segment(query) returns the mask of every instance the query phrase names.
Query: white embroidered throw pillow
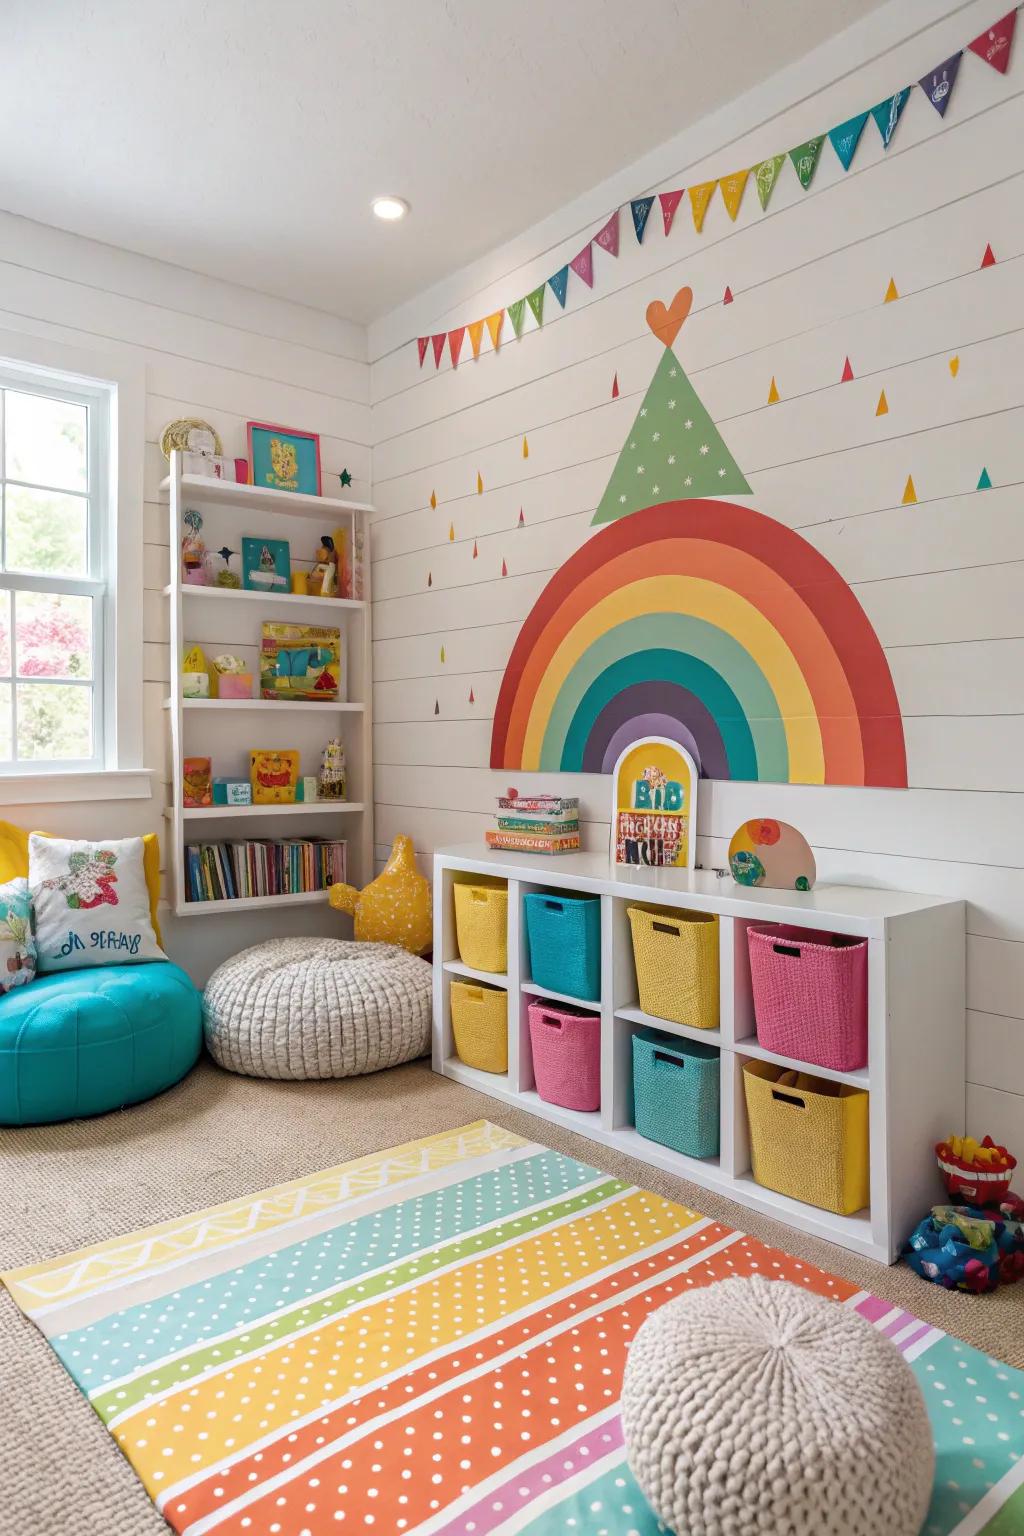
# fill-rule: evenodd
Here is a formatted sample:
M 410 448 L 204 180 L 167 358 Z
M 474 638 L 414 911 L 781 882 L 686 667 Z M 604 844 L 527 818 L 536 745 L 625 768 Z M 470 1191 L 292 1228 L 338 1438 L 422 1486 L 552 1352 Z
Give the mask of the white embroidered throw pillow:
M 144 873 L 142 837 L 75 842 L 31 834 L 29 841 L 29 885 L 35 908 L 38 969 L 40 973 L 95 966 L 167 959 L 157 942 L 150 916 L 150 901 Z

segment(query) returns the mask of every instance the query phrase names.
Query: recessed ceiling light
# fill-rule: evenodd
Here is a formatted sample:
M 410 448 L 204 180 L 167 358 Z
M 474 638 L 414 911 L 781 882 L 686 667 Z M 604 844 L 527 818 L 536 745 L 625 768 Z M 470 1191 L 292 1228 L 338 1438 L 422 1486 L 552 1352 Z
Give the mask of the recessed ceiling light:
M 388 222 L 400 220 L 405 217 L 409 210 L 409 204 L 404 199 L 392 196 L 382 196 L 374 199 L 372 203 L 372 211 L 379 218 Z

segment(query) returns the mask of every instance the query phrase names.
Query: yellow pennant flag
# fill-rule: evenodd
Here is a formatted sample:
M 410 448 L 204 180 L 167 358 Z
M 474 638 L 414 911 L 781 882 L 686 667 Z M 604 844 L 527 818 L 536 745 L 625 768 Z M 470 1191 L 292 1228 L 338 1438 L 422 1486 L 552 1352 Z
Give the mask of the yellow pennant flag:
M 775 377 L 772 375 L 767 403 L 771 404 L 779 402 L 780 396 L 778 391 Z
M 529 450 L 527 438 L 524 434 L 522 445 L 522 457 L 525 459 L 529 457 Z
M 483 482 L 481 473 L 478 470 L 477 481 L 477 494 L 483 494 Z
M 885 294 L 883 302 L 887 303 L 895 301 L 899 299 L 899 293 L 892 276 Z
M 723 200 L 730 217 L 735 222 L 749 173 L 749 169 L 744 169 L 721 179 L 719 183 Z
M 436 510 L 437 504 L 436 492 L 432 490 L 430 498 L 430 505 L 432 510 Z
M 958 355 L 954 355 L 949 360 L 949 368 L 951 376 L 955 378 L 958 374 L 960 362 Z
M 902 499 L 902 505 L 913 504 L 917 502 L 917 495 L 913 480 L 912 475 L 908 475 L 906 484 Z
M 446 658 L 446 654 L 444 645 L 442 644 L 440 648 L 440 660 L 441 664 L 445 664 Z
M 479 357 L 481 343 L 484 324 L 484 320 L 479 320 L 469 324 L 467 328 L 471 344 L 474 359 Z
M 717 179 L 689 188 L 694 226 L 697 233 L 701 232 L 706 212 L 715 188 L 718 184 Z
M 876 416 L 880 416 L 888 414 L 889 409 L 884 388 L 881 392 L 876 409 Z
M 494 349 L 498 349 L 500 342 L 500 337 L 504 319 L 505 311 L 501 309 L 486 318 L 486 323 Z
M 454 542 L 455 535 L 454 525 L 452 521 L 449 528 L 449 536 L 448 534 L 449 541 Z

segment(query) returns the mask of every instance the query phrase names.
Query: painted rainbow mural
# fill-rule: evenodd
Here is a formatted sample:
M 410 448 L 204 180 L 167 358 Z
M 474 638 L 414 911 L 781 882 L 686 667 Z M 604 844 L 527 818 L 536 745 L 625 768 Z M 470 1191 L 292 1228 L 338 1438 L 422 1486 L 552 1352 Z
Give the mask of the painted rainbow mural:
M 665 502 L 630 513 L 599 531 L 554 574 L 523 626 L 503 678 L 493 722 L 491 768 L 609 773 L 624 743 L 647 734 L 665 735 L 691 750 L 706 777 L 777 782 L 907 787 L 906 752 L 898 702 L 885 654 L 861 606 L 837 570 L 803 538 L 774 519 L 727 500 L 696 499 Z

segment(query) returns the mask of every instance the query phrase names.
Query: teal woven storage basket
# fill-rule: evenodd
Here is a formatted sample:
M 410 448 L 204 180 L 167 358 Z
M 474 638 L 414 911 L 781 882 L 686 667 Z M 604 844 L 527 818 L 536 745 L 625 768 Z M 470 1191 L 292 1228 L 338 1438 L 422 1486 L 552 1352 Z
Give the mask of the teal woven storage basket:
M 595 1002 L 600 1000 L 600 898 L 556 893 L 529 893 L 524 898 L 531 978 L 538 985 L 574 998 Z
M 644 1029 L 633 1034 L 634 1123 L 638 1134 L 696 1159 L 718 1156 L 720 1137 L 720 1051 L 701 1042 L 678 1039 Z

